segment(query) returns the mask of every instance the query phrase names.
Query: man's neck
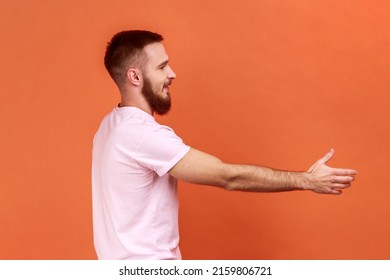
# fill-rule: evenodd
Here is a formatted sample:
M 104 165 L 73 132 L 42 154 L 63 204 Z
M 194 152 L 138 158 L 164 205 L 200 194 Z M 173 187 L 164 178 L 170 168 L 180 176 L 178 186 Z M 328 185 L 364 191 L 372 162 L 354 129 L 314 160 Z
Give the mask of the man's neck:
M 121 107 L 135 107 L 153 116 L 154 112 L 153 112 L 148 104 L 142 104 L 135 102 L 131 102 L 127 101 L 127 102 L 122 99 L 118 106 Z

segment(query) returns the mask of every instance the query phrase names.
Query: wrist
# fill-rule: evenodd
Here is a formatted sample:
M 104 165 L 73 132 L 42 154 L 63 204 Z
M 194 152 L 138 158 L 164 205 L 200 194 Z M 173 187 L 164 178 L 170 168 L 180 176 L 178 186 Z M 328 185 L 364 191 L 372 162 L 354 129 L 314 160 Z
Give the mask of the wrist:
M 295 172 L 294 175 L 293 185 L 294 189 L 299 190 L 309 190 L 311 189 L 310 178 L 310 173 L 306 172 Z
M 311 173 L 309 172 L 301 172 L 302 176 L 302 190 L 312 190 L 312 186 L 311 181 L 312 183 L 311 177 Z

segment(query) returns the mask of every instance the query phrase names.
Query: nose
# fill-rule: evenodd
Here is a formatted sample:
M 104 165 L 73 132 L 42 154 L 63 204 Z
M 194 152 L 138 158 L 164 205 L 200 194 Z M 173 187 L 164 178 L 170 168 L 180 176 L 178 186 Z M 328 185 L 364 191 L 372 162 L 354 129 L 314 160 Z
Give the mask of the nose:
M 175 79 L 176 78 L 176 74 L 175 73 L 172 69 L 172 68 L 168 66 L 169 70 L 168 68 L 169 72 L 168 73 L 168 78 L 171 79 Z

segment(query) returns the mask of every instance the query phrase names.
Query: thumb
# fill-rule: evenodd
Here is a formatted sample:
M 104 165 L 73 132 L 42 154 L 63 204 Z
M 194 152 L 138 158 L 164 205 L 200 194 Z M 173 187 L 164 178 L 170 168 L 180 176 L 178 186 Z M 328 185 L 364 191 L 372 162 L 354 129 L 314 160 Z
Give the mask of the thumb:
M 334 149 L 332 148 L 325 156 L 318 161 L 319 164 L 324 164 L 326 163 L 333 157 L 334 153 Z
M 322 164 L 325 164 L 326 163 L 333 157 L 334 153 L 334 149 L 332 148 L 325 156 L 320 159 L 314 164 L 310 168 L 308 171 L 308 172 L 312 172 L 312 171 L 317 168 L 316 167 Z

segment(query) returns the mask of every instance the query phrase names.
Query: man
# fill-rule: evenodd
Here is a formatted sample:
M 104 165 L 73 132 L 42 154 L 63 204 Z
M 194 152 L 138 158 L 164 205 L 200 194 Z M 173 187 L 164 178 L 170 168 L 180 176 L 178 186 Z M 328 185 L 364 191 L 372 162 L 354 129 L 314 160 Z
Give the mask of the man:
M 169 111 L 171 104 L 169 88 L 176 76 L 169 64 L 168 56 L 162 44 L 163 36 L 147 31 L 126 31 L 116 34 L 108 44 L 105 56 L 105 66 L 118 87 L 121 95 L 121 102 L 103 120 L 94 138 L 92 175 L 93 193 L 93 215 L 95 248 L 99 259 L 182 259 L 179 248 L 178 219 L 178 206 L 176 188 L 177 178 L 192 183 L 215 186 L 234 191 L 273 192 L 299 190 L 310 190 L 317 193 L 328 194 L 341 194 L 342 190 L 350 186 L 356 174 L 355 170 L 331 168 L 325 164 L 333 155 L 333 149 L 319 160 L 306 172 L 280 171 L 258 166 L 227 164 L 212 156 L 187 146 L 170 128 L 159 124 L 153 118 L 154 113 L 163 115 Z

